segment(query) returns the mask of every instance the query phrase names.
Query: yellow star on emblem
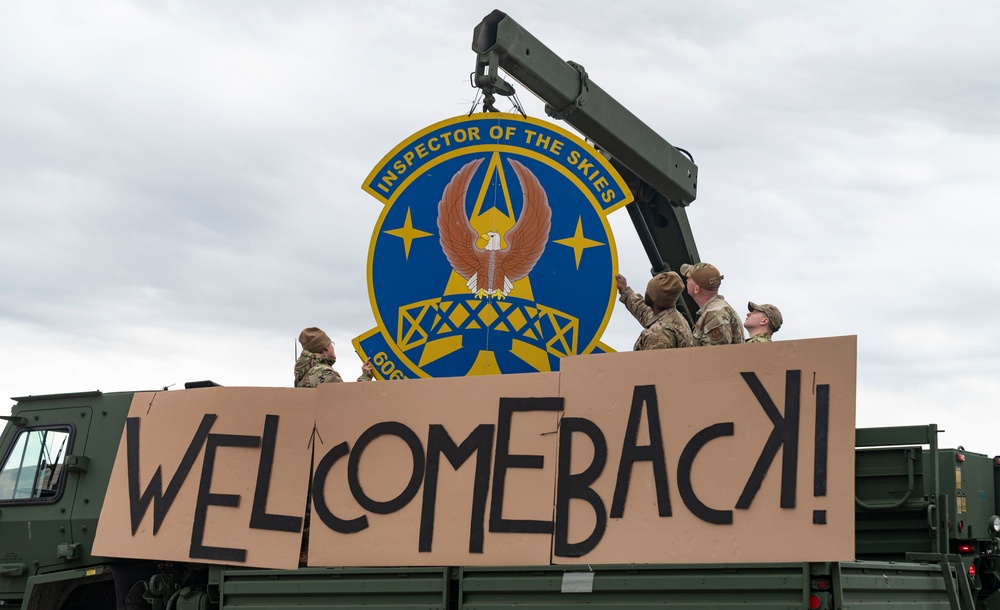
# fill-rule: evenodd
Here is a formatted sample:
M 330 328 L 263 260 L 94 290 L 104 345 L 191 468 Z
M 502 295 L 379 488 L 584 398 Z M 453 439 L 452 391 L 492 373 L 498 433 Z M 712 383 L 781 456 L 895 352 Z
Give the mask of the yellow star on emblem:
M 578 217 L 578 223 L 573 237 L 556 240 L 553 241 L 555 243 L 569 247 L 574 250 L 577 271 L 579 269 L 580 263 L 583 251 L 588 248 L 605 245 L 604 243 L 586 238 L 583 233 L 582 224 L 582 217 Z
M 412 243 L 416 239 L 433 235 L 430 233 L 415 229 L 412 224 L 410 208 L 408 207 L 404 224 L 401 228 L 384 231 L 387 234 L 401 238 L 404 243 L 405 257 L 408 261 L 408 257 Z

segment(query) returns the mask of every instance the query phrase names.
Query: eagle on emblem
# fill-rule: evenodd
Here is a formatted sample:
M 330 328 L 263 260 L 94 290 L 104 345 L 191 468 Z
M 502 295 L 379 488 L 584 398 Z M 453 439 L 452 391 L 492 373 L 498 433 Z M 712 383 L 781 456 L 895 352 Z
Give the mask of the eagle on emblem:
M 454 175 L 444 190 L 438 206 L 438 224 L 441 247 L 453 269 L 467 281 L 466 286 L 478 298 L 492 295 L 504 299 L 513 288 L 513 283 L 527 276 L 543 254 L 551 226 L 551 211 L 546 194 L 538 178 L 523 164 L 513 159 L 507 159 L 519 179 L 523 202 L 521 213 L 513 227 L 503 235 L 508 247 L 501 248 L 501 235 L 493 230 L 480 235 L 472 226 L 465 209 L 466 196 L 473 176 L 484 159 L 477 159 L 466 164 Z M 477 247 L 476 242 L 481 238 L 488 240 L 484 248 Z

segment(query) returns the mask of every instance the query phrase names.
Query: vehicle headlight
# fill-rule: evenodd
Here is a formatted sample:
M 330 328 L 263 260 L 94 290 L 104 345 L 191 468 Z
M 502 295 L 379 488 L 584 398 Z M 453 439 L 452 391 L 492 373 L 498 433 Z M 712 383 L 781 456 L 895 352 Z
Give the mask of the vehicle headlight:
M 992 536 L 996 537 L 1000 535 L 1000 516 L 994 515 L 989 518 L 988 525 L 988 529 Z

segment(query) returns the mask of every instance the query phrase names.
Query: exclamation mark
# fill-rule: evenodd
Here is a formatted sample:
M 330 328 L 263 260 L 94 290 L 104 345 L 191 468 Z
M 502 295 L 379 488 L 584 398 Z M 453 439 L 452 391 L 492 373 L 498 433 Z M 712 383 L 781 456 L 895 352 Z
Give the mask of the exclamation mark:
M 816 385 L 816 408 L 814 470 L 814 497 L 825 497 L 827 492 L 827 466 L 829 423 L 829 384 Z M 813 510 L 813 524 L 826 524 L 826 510 Z

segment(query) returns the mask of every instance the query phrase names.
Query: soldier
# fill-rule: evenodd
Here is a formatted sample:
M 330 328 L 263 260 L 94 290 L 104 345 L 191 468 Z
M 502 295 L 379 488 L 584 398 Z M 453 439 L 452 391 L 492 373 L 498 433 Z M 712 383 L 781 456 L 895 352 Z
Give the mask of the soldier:
M 701 262 L 694 264 L 685 264 L 681 266 L 681 274 L 687 278 L 686 285 L 687 291 L 699 307 L 698 316 L 693 329 L 694 346 L 701 346 L 744 343 L 743 329 L 736 312 L 718 292 L 723 277 L 715 266 Z
M 634 346 L 635 351 L 641 350 L 689 347 L 693 344 L 692 335 L 687 321 L 674 306 L 683 289 L 683 283 L 678 274 L 674 272 L 666 272 L 651 278 L 647 285 L 645 294 L 642 298 L 628 286 L 626 278 L 620 274 L 616 275 L 616 283 L 621 301 L 644 328 L 641 332 Z
M 302 347 L 302 351 L 294 366 L 295 380 L 295 387 L 308 388 L 314 388 L 323 383 L 343 382 L 342 376 L 331 367 L 336 361 L 335 351 L 333 343 L 325 332 L 315 326 L 303 330 L 299 336 L 299 341 Z M 356 381 L 373 381 L 372 367 L 370 360 L 366 360 L 362 367 L 363 374 Z
M 752 302 L 748 302 L 749 311 L 743 325 L 748 330 L 749 338 L 745 341 L 748 343 L 771 342 L 773 333 L 778 331 L 782 324 L 782 317 L 778 308 L 770 304 L 759 305 Z

